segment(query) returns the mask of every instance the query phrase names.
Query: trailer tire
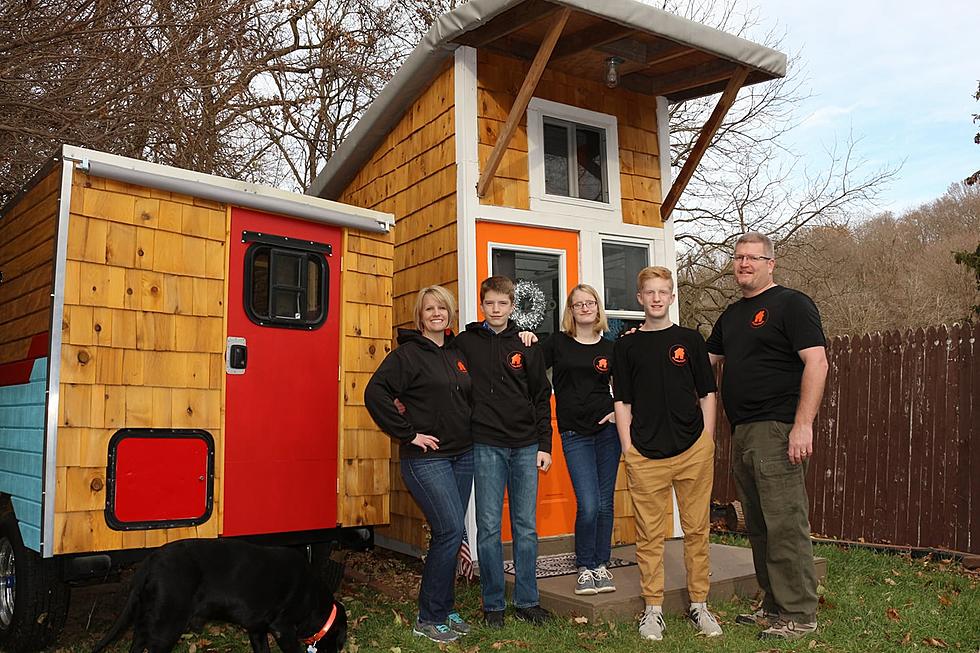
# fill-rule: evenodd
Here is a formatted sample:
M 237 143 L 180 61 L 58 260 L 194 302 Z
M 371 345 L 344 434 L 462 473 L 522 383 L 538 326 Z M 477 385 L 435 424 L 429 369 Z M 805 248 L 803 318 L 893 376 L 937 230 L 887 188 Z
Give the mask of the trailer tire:
M 51 559 L 45 559 L 23 545 L 15 514 L 9 510 L 0 516 L 0 650 L 12 653 L 30 653 L 44 649 L 55 641 L 65 625 L 70 597 L 70 587 L 62 580 L 58 563 Z

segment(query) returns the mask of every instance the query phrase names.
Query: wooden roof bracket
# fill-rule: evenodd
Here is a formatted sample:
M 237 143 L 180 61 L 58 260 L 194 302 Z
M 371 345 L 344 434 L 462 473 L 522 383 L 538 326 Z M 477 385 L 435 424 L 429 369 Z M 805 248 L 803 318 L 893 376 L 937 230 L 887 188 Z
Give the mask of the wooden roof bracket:
M 685 189 L 714 136 L 735 100 L 738 92 L 748 77 L 749 69 L 744 66 L 739 66 L 731 77 L 715 108 L 703 127 L 696 142 L 677 177 L 663 201 L 661 208 L 661 220 L 666 223 L 675 207 L 680 196 Z
M 483 198 L 527 107 L 571 12 L 570 8 L 566 7 L 559 12 L 540 45 L 537 53 L 524 80 L 488 160 L 486 167 L 481 173 L 477 186 L 477 196 Z

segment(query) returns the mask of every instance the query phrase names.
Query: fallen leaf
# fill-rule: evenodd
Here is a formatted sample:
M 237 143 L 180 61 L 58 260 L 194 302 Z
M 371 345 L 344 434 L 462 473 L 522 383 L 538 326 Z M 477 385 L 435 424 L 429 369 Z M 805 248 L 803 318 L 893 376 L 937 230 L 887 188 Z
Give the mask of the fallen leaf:
M 908 645 L 911 641 L 911 632 L 906 632 L 901 642 L 902 645 Z
M 197 651 L 197 646 L 195 643 L 191 643 L 188 647 L 188 653 L 196 653 Z
M 510 645 L 519 648 L 530 648 L 530 644 L 528 642 L 520 640 L 501 640 L 493 643 L 491 647 L 496 650 L 499 650 L 505 646 Z
M 885 578 L 883 582 L 889 585 L 894 586 L 896 585 L 896 581 L 890 578 Z
M 938 599 L 941 605 L 945 606 L 943 607 L 948 607 L 952 605 L 952 601 L 950 599 L 943 595 L 938 595 Z
M 814 640 L 810 640 L 808 646 L 809 649 L 815 649 L 817 646 L 817 642 Z
M 947 644 L 941 639 L 937 638 L 927 637 L 923 641 L 926 645 L 938 648 L 946 648 Z
M 900 616 L 897 610 L 893 608 L 888 608 L 886 611 L 887 618 L 893 621 L 900 621 Z
M 464 650 L 463 653 L 479 653 L 480 649 L 479 645 L 475 645 L 471 647 Z
M 408 626 L 409 624 L 406 618 L 400 613 L 392 608 L 392 612 L 394 616 L 394 623 L 397 627 L 399 625 L 404 626 Z
M 389 649 L 390 653 L 401 653 L 401 648 L 397 646 L 394 646 Z
M 581 616 L 577 616 L 572 619 L 572 621 L 576 624 L 587 624 L 589 621 L 587 617 Z

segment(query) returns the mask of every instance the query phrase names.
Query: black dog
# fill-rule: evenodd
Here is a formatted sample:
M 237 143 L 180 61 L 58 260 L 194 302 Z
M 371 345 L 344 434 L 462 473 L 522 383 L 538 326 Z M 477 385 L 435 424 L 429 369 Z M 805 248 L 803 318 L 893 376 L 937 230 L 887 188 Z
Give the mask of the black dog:
M 280 547 L 264 547 L 240 541 L 219 539 L 178 541 L 165 545 L 150 555 L 135 574 L 125 608 L 107 634 L 91 652 L 97 653 L 117 638 L 131 622 L 134 626 L 130 653 L 169 653 L 187 629 L 199 630 L 207 620 L 227 621 L 247 629 L 253 653 L 270 653 L 268 634 L 272 634 L 283 653 L 298 653 L 303 650 L 301 643 L 314 645 L 319 653 L 338 653 L 346 641 L 347 617 L 345 609 L 323 588 L 303 554 L 298 550 Z

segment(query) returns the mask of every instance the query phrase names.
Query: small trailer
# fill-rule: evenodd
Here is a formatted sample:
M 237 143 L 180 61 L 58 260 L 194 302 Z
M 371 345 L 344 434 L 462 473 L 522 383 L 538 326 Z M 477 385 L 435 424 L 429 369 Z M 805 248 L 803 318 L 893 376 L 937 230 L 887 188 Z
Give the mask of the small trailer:
M 64 623 L 72 580 L 105 575 L 115 564 L 133 560 L 166 542 L 186 538 L 247 537 L 258 541 L 302 545 L 322 553 L 335 543 L 372 543 L 372 526 L 389 522 L 389 443 L 368 418 L 358 389 L 388 351 L 391 333 L 391 215 L 306 196 L 65 145 L 24 191 L 0 211 L 0 648 L 9 651 L 37 650 L 54 641 Z

